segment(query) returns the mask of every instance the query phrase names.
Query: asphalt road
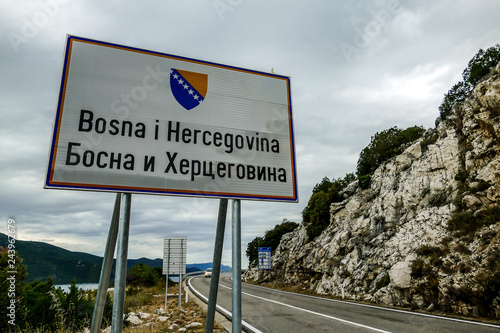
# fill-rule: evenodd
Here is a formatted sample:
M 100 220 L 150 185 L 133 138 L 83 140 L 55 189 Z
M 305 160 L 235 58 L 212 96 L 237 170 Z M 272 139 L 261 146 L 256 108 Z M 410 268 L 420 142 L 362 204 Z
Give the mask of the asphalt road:
M 243 283 L 242 284 L 242 313 L 244 324 L 248 324 L 254 332 L 284 332 L 288 333 L 301 332 L 390 332 L 397 333 L 408 332 L 443 333 L 447 332 L 460 333 L 500 332 L 500 326 L 477 323 L 463 320 L 451 319 L 405 311 L 382 308 L 316 297 L 284 292 Z M 217 304 L 231 312 L 231 286 L 230 275 L 222 274 L 220 281 Z M 191 286 L 203 295 L 208 298 L 210 278 L 196 277 L 191 280 Z

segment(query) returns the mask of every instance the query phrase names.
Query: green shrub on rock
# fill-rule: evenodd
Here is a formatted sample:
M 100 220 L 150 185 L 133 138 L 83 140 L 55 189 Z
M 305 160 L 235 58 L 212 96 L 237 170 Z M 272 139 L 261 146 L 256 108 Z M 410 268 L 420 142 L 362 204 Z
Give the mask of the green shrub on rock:
M 454 85 L 444 96 L 443 101 L 439 107 L 440 117 L 443 121 L 448 117 L 454 104 L 463 101 L 470 93 L 483 77 L 489 73 L 500 61 L 500 43 L 494 46 L 489 48 L 485 51 L 481 49 L 475 55 L 469 62 L 467 68 L 462 72 L 463 80 Z

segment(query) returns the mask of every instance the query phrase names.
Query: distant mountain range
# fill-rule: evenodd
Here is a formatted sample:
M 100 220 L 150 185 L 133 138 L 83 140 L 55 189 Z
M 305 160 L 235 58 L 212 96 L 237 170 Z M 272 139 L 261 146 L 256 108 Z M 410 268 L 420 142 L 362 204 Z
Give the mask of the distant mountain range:
M 42 242 L 16 240 L 16 249 L 20 258 L 22 258 L 23 264 L 27 267 L 28 277 L 23 281 L 28 282 L 36 280 L 46 281 L 48 277 L 52 278 L 55 284 L 69 284 L 75 276 L 77 283 L 98 283 L 102 264 L 102 257 L 82 252 L 75 252 Z M 139 263 L 143 263 L 151 267 L 161 267 L 163 264 L 163 259 L 159 258 L 155 259 L 141 258 L 139 259 L 127 259 L 127 267 L 131 268 Z M 198 263 L 196 264 L 187 264 L 186 267 L 187 272 L 203 271 L 213 266 L 211 263 Z M 8 236 L 0 232 L 0 246 L 7 247 L 8 243 Z M 229 266 L 221 265 L 222 270 L 231 269 Z M 112 272 L 112 280 L 114 277 L 114 272 Z

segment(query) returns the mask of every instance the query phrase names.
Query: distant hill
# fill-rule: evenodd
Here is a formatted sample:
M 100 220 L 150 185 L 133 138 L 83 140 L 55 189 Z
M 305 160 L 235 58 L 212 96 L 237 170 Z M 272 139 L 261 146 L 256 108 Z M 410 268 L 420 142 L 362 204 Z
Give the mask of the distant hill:
M 80 252 L 74 252 L 43 242 L 16 240 L 16 249 L 19 255 L 23 260 L 23 264 L 27 266 L 28 276 L 24 282 L 30 282 L 38 279 L 46 282 L 48 276 L 52 278 L 55 284 L 69 284 L 75 276 L 77 283 L 98 283 L 102 264 L 102 257 Z M 158 267 L 163 265 L 163 259 L 158 258 L 156 259 L 140 258 L 138 259 L 127 259 L 127 265 L 129 268 L 134 266 L 139 263 L 143 263 L 151 267 Z M 211 263 L 202 263 L 198 264 L 187 264 L 186 267 L 187 272 L 202 271 L 209 267 L 213 267 Z M 8 236 L 0 232 L 0 246 L 7 247 L 8 243 Z M 230 269 L 229 266 L 221 265 L 222 269 Z M 114 266 L 111 276 L 114 279 Z
M 99 280 L 102 258 L 90 254 L 79 252 L 74 252 L 42 242 L 16 240 L 16 249 L 19 255 L 23 260 L 23 264 L 27 266 L 28 276 L 25 282 L 29 282 L 38 279 L 44 281 L 50 276 L 56 284 L 61 284 L 70 283 L 74 276 L 78 283 L 93 283 Z M 0 232 L 0 246 L 6 247 L 8 244 L 8 236 Z

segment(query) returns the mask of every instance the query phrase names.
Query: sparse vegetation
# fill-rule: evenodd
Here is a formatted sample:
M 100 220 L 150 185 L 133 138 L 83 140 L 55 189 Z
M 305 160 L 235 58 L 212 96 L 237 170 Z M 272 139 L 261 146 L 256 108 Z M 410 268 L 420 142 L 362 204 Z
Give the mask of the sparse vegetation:
M 500 291 L 500 272 L 480 272 L 475 278 L 477 287 L 461 286 L 457 287 L 451 286 L 451 294 L 455 302 L 462 302 L 466 304 L 470 304 L 474 306 L 476 311 L 473 315 L 487 317 L 496 317 L 495 308 L 493 305 L 495 299 Z
M 454 104 L 464 101 L 465 99 L 484 76 L 488 74 L 500 61 L 500 44 L 498 44 L 489 48 L 485 51 L 481 49 L 475 55 L 469 62 L 467 67 L 462 74 L 463 80 L 454 85 L 444 96 L 444 99 L 439 107 L 440 117 L 443 121 L 448 117 Z
M 424 139 L 420 142 L 421 151 L 424 152 L 427 150 L 428 146 L 435 143 L 439 137 L 438 133 L 435 133 Z
M 411 276 L 416 278 L 420 278 L 428 276 L 432 271 L 432 267 L 428 264 L 425 263 L 424 260 L 419 258 L 420 259 L 416 259 L 412 264 L 412 267 Z
M 302 212 L 303 223 L 306 223 L 306 229 L 309 240 L 312 240 L 318 236 L 324 230 L 328 227 L 330 220 L 330 205 L 335 202 L 340 202 L 345 199 L 341 192 L 356 179 L 353 173 L 348 173 L 344 178 L 334 179 L 331 182 L 328 177 L 324 177 L 323 180 L 314 187 L 312 195 L 307 205 Z
M 474 186 L 469 189 L 469 192 L 473 194 L 474 193 L 476 193 L 481 192 L 487 190 L 492 185 L 485 181 L 480 180 L 475 186 Z
M 448 253 L 450 251 L 447 249 L 442 247 L 436 246 L 435 246 L 424 245 L 422 246 L 416 250 L 416 253 L 422 256 L 434 258 L 437 257 L 441 257 Z
M 363 175 L 358 177 L 359 185 L 360 188 L 364 190 L 365 189 L 369 188 L 369 187 L 371 183 L 371 175 Z
M 388 273 L 381 278 L 381 279 L 376 282 L 376 290 L 378 290 L 388 285 L 389 285 L 390 281 L 390 277 Z
M 127 284 L 131 286 L 143 286 L 150 287 L 156 285 L 158 281 L 162 280 L 161 277 L 161 266 L 158 271 L 158 269 L 152 268 L 147 265 L 143 263 L 139 263 L 132 267 L 127 275 Z
M 382 163 L 399 154 L 402 152 L 406 144 L 410 143 L 420 138 L 425 131 L 423 127 L 419 126 L 413 126 L 403 130 L 395 127 L 379 132 L 372 136 L 370 144 L 362 150 L 358 160 L 356 173 L 361 183 L 361 178 L 365 177 L 363 181 L 365 184 L 362 188 L 367 188 L 366 184 L 366 176 L 372 174 Z
M 492 224 L 500 222 L 500 206 L 493 206 L 474 213 L 467 211 L 458 211 L 454 213 L 448 222 L 448 230 L 453 231 L 458 236 L 463 236 L 470 235 L 474 234 L 477 230 L 483 226 Z
M 460 242 L 461 243 L 457 243 L 454 247 L 453 250 L 457 252 L 462 254 L 469 255 L 471 254 L 471 252 L 468 247 L 464 244 Z

